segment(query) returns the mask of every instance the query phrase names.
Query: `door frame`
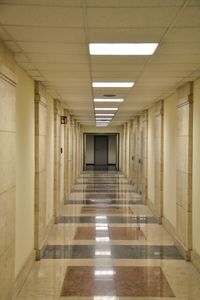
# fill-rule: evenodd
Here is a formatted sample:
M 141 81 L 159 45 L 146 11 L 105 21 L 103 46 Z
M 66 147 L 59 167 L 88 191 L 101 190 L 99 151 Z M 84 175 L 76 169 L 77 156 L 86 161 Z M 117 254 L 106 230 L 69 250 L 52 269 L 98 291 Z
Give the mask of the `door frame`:
M 93 132 L 83 132 L 83 140 L 82 138 L 83 144 L 83 153 L 82 151 L 83 159 L 83 171 L 87 170 L 86 169 L 86 161 L 85 157 L 86 153 L 86 136 L 89 135 L 94 135 L 92 136 L 99 135 L 107 135 L 107 136 L 111 135 L 115 135 L 116 137 L 116 154 L 117 152 L 116 158 L 117 156 L 116 167 L 117 171 L 119 171 L 119 166 L 120 150 L 121 152 L 120 145 L 120 133 L 116 132 L 101 133 Z

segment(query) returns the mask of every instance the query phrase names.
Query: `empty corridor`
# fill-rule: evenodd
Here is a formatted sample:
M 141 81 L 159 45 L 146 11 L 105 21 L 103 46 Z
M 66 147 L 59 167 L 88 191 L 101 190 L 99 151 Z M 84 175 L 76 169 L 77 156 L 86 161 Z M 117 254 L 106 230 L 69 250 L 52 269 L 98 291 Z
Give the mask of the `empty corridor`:
M 18 296 L 17 300 L 28 300 L 35 299 L 39 300 L 72 299 L 114 300 L 119 299 L 177 299 L 181 300 L 188 299 L 200 299 L 200 275 L 190 262 L 186 262 L 174 244 L 173 240 L 152 214 L 148 207 L 144 205 L 140 195 L 134 192 L 133 186 L 128 181 L 120 172 L 110 171 L 86 171 L 77 179 L 66 205 L 63 207 L 62 214 L 57 218 L 57 222 L 53 227 L 48 238 L 48 242 L 44 250 L 41 260 L 34 263 L 32 270 L 22 290 Z

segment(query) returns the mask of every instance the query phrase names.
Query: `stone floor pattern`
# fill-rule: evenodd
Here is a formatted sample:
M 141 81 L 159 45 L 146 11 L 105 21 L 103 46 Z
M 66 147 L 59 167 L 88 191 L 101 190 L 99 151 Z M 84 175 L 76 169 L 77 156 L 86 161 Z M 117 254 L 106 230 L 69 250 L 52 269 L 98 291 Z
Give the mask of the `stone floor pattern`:
M 95 300 L 140 299 L 158 299 L 172 299 L 187 300 L 200 299 L 200 274 L 191 263 L 185 261 L 175 246 L 171 237 L 157 221 L 148 207 L 144 205 L 140 195 L 134 192 L 134 188 L 121 173 L 113 171 L 88 171 L 82 173 L 76 183 L 70 196 L 50 234 L 42 259 L 34 264 L 33 268 L 21 291 L 16 300 L 48 300 L 65 299 L 71 300 L 80 299 L 84 300 L 91 299 Z

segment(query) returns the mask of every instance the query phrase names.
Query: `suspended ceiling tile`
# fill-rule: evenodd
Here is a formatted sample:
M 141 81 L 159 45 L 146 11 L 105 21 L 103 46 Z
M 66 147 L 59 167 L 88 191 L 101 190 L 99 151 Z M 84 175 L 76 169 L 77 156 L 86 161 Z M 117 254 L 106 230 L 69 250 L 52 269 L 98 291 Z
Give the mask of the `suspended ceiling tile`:
M 87 10 L 88 16 L 88 20 L 89 28 L 116 28 L 116 27 L 120 28 L 124 28 L 128 27 L 132 28 L 137 27 L 139 28 L 144 27 L 168 27 L 178 12 L 179 8 L 177 7 L 164 7 L 160 8 L 156 7 L 152 8 L 151 6 L 147 8 L 88 8 Z
M 124 65 L 128 64 L 129 66 L 130 64 L 137 65 L 145 64 L 148 61 L 149 57 L 150 56 L 142 56 L 92 56 L 91 59 L 92 64 L 99 64 L 103 65 L 107 64 L 112 65 L 120 64 Z
M 141 71 L 143 69 L 144 65 L 142 64 L 143 65 L 136 64 L 132 65 L 126 64 L 127 65 L 119 64 L 93 64 L 92 67 L 92 71 L 101 72 L 111 71 L 116 72 L 120 72 L 120 69 L 122 72 L 131 71 Z
M 81 28 L 57 28 L 53 27 L 29 26 L 30 27 L 24 26 L 16 26 L 11 25 L 7 26 L 3 26 L 6 30 L 11 36 L 15 41 L 42 42 L 58 42 L 62 43 L 66 42 L 71 43 L 85 43 L 85 37 L 84 30 Z
M 87 64 L 88 62 L 87 56 L 85 55 L 69 55 L 61 54 L 57 55 L 51 54 L 30 53 L 26 55 L 31 59 L 32 62 L 46 62 L 53 63 L 51 62 L 58 63 L 63 63 L 74 64 L 72 63 L 79 64 Z
M 72 6 L 79 7 L 82 5 L 82 1 L 80 0 L 44 0 L 24 0 L 1 0 L 1 4 L 11 4 L 33 6 L 31 5 L 44 6 Z
M 186 1 L 182 0 L 175 0 L 177 1 L 171 0 L 150 0 L 152 1 L 146 0 L 100 0 L 102 1 L 96 0 L 86 0 L 87 6 L 90 7 L 136 7 L 134 8 L 141 7 L 151 7 L 174 6 L 181 6 Z
M 189 43 L 185 42 L 173 43 L 164 43 L 160 46 L 159 50 L 159 54 L 171 55 L 176 54 L 186 54 L 188 55 L 199 54 L 200 50 L 200 39 L 195 42 L 191 42 Z
M 200 27 L 200 16 L 199 18 L 200 10 L 200 6 L 195 6 L 197 7 L 186 7 L 184 11 L 182 13 L 177 20 L 175 24 L 176 27 Z
M 71 55 L 69 54 L 78 55 L 87 55 L 88 51 L 87 47 L 82 43 L 83 44 L 74 43 L 76 44 L 66 43 L 60 43 L 46 42 L 40 43 L 42 42 L 18 42 L 18 44 L 24 52 L 31 53 L 35 53 L 33 52 L 40 53 L 45 53 L 62 54 Z
M 41 70 L 42 71 L 50 71 L 61 72 L 65 71 L 74 72 L 86 72 L 90 69 L 89 68 L 88 64 L 81 64 L 59 63 L 49 62 L 45 63 L 41 62 L 35 62 L 35 66 Z
M 105 28 L 107 29 L 97 28 L 93 29 L 93 28 L 89 29 L 89 41 L 92 43 L 108 42 L 112 43 L 116 42 L 121 43 L 129 43 L 133 42 L 137 43 L 148 42 L 158 42 L 161 38 L 167 27 L 160 27 L 158 28 L 136 28 L 138 29 L 130 28 Z
M 175 43 L 182 42 L 186 42 L 184 43 L 195 42 L 200 41 L 200 27 L 190 28 L 188 28 L 174 27 L 165 38 L 165 42 L 177 42 Z
M 61 27 L 63 26 L 68 27 L 83 27 L 83 14 L 81 8 L 77 8 L 69 7 L 71 8 L 63 7 L 41 6 L 12 5 L 0 4 L 0 16 L 1 24 L 6 25 L 10 24 L 14 25 L 33 26 L 40 26 Z

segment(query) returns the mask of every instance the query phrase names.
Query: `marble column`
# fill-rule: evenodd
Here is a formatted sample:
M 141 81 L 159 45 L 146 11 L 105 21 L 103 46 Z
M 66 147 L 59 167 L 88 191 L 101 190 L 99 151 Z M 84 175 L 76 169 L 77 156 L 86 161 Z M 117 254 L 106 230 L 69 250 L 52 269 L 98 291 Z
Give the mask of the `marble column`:
M 139 160 L 138 153 L 138 135 L 139 119 L 140 118 L 136 117 L 133 119 L 132 132 L 133 145 L 132 156 L 132 169 L 133 167 L 132 183 L 134 186 L 135 191 L 138 191 L 138 165 L 139 167 L 138 160 Z
M 65 110 L 65 114 L 67 117 L 67 124 L 65 125 L 64 134 L 64 175 L 64 199 L 66 205 L 67 201 L 69 194 L 71 190 L 71 178 L 70 174 L 71 170 L 71 118 L 69 113 Z
M 143 197 L 144 202 L 146 203 L 147 199 L 147 140 L 148 132 L 147 134 L 148 119 L 148 115 L 146 110 L 139 118 L 138 135 L 138 191 Z
M 14 68 L 14 61 L 10 52 L 0 43 L 0 164 L 1 168 L 0 177 L 0 298 L 3 300 L 11 300 L 12 298 L 14 283 L 14 273 L 15 265 L 14 261 L 15 255 L 15 212 L 16 190 L 16 167 L 15 163 L 16 159 L 15 155 L 16 149 L 16 97 L 15 93 L 16 81 Z
M 177 198 L 176 205 L 176 232 L 178 241 L 182 251 L 186 259 L 190 259 L 190 251 L 192 247 L 192 143 L 193 101 L 193 83 L 189 82 L 182 87 L 178 89 L 177 112 L 177 155 L 176 162 L 177 160 L 176 171 L 176 182 L 177 180 L 176 188 Z
M 45 97 L 45 89 L 41 86 L 39 82 L 35 82 L 35 246 L 37 258 L 39 259 L 41 255 L 41 252 L 44 246 L 47 234 L 47 225 L 46 227 L 47 222 L 46 217 L 47 219 L 46 212 L 47 208 L 46 197 L 46 177 L 47 171 L 46 160 L 47 122 L 47 103 Z
M 60 179 L 61 169 L 61 155 L 64 150 L 63 148 L 61 151 L 61 126 L 67 126 L 65 125 L 61 125 L 62 106 L 61 105 L 59 100 L 54 100 L 54 213 L 55 219 L 60 216 L 61 202 L 60 196 L 61 197 L 60 193 L 61 177 Z
M 132 160 L 133 156 L 133 121 L 130 121 L 130 125 L 129 138 L 129 178 L 131 183 L 132 183 L 133 177 L 133 158 Z
M 127 124 L 126 139 L 126 175 L 129 180 L 130 178 L 129 179 L 130 174 L 130 157 L 129 155 L 130 151 L 129 146 L 130 148 L 130 135 L 131 123 L 130 120 Z
M 162 219 L 163 213 L 163 138 L 164 124 L 163 120 L 164 116 L 164 102 L 165 101 L 161 100 L 155 104 L 155 208 L 155 213 L 158 217 L 160 224 Z
M 126 122 L 123 126 L 123 172 L 125 175 L 126 171 L 126 137 L 127 125 Z

